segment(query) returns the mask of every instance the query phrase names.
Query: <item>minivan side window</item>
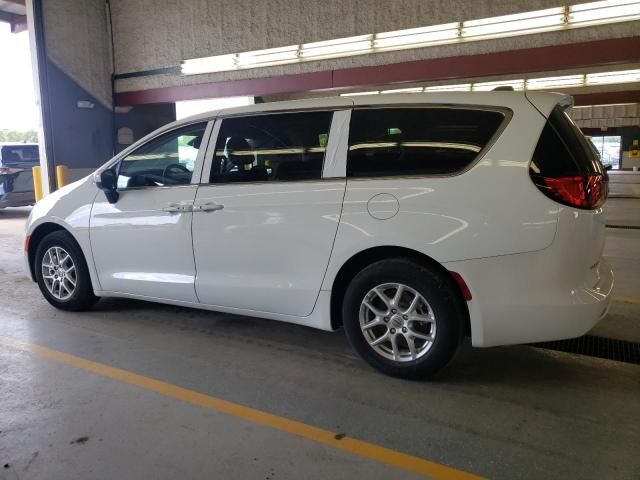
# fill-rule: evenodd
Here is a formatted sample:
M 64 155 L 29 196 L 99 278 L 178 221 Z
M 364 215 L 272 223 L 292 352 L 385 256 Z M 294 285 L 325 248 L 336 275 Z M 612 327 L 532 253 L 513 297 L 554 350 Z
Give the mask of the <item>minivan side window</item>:
M 347 177 L 363 177 L 452 174 L 459 172 L 472 164 L 500 127 L 506 116 L 502 112 L 467 108 L 427 107 L 423 108 L 377 108 L 357 109 L 352 112 L 350 124 Z
M 317 111 L 247 116 L 223 119 L 217 141 L 210 176 L 210 183 L 313 180 L 321 178 L 330 125 L 333 113 L 329 111 Z
M 117 188 L 125 188 L 159 186 L 169 186 L 190 184 L 197 155 L 207 126 L 206 122 L 184 127 L 165 133 L 143 145 L 121 160 L 118 173 Z

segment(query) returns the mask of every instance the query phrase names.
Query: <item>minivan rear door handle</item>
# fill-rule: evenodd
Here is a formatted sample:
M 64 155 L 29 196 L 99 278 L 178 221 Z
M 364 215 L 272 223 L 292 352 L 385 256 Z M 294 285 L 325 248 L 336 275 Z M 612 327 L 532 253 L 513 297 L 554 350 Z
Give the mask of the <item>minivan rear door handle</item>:
M 162 210 L 164 212 L 176 213 L 177 212 L 189 212 L 193 211 L 193 206 L 191 202 L 181 202 L 177 203 L 173 202 L 169 202 Z
M 193 207 L 193 211 L 201 211 L 205 212 L 218 211 L 223 209 L 224 205 L 213 202 L 209 202 L 201 205 L 197 205 Z

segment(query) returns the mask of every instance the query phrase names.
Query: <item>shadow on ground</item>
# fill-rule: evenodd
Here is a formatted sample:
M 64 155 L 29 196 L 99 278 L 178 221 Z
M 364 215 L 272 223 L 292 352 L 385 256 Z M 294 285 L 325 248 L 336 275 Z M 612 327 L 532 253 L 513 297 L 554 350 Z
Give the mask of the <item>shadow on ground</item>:
M 276 345 L 285 346 L 289 353 L 322 359 L 367 372 L 385 381 L 389 379 L 370 369 L 352 350 L 342 330 L 330 332 L 270 320 L 163 305 L 134 300 L 109 298 L 101 300 L 90 314 L 101 321 L 134 323 L 143 330 L 160 324 L 181 331 L 192 331 L 258 345 L 271 346 Z M 481 385 L 485 387 L 492 385 L 509 385 L 509 389 L 537 385 L 562 385 L 564 389 L 585 384 L 583 376 L 588 376 L 590 362 L 602 363 L 603 360 L 573 355 L 521 345 L 489 348 L 473 348 L 467 338 L 459 349 L 454 359 L 432 382 L 440 384 Z M 580 375 L 576 375 L 576 362 L 582 363 Z
M 5 219 L 17 219 L 22 218 L 26 219 L 29 215 L 31 211 L 31 207 L 19 207 L 15 208 L 0 208 L 0 220 Z

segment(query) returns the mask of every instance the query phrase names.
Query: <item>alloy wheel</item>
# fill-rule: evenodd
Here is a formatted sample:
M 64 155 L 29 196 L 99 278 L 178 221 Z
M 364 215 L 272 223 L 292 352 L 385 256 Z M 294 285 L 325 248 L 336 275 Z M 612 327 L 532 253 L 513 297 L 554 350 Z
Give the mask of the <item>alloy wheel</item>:
M 64 301 L 70 298 L 76 289 L 77 277 L 76 267 L 71 256 L 64 248 L 57 246 L 53 246 L 46 251 L 43 256 L 41 268 L 44 284 L 51 295 L 58 300 Z
M 436 319 L 432 308 L 421 294 L 409 286 L 399 283 L 385 283 L 372 288 L 364 297 L 361 303 L 359 313 L 359 323 L 364 337 L 372 349 L 378 354 L 385 358 L 400 362 L 406 362 L 413 361 L 423 356 L 431 349 L 436 337 Z

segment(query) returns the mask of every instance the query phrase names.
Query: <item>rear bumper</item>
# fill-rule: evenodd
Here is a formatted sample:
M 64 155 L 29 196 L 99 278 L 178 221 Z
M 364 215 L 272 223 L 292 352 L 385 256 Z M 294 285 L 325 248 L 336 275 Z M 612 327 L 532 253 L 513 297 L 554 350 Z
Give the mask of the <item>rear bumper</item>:
M 0 208 L 33 205 L 35 204 L 35 194 L 33 188 L 33 183 L 31 171 L 25 171 L 18 174 L 0 175 Z
M 35 204 L 35 197 L 34 192 L 10 192 L 6 193 L 0 194 L 0 208 L 11 207 L 27 206 Z
M 471 289 L 473 299 L 468 303 L 471 321 L 472 345 L 480 347 L 539 342 L 578 337 L 588 332 L 606 315 L 609 307 L 614 280 L 613 272 L 608 264 L 602 259 L 577 281 L 567 281 L 568 277 L 557 273 L 554 268 L 549 268 L 549 256 L 544 251 L 539 252 L 444 264 L 448 269 L 460 273 Z

